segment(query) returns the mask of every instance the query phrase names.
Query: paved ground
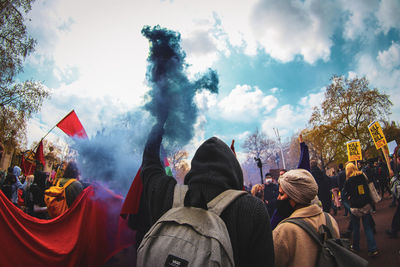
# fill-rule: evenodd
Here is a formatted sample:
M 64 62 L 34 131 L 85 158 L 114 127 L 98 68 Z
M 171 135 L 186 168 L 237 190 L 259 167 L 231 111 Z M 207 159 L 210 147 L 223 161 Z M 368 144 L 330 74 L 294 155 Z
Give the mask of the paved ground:
M 391 198 L 386 194 L 385 197 L 381 202 L 377 204 L 377 212 L 373 215 L 376 225 L 376 233 L 375 237 L 380 254 L 379 256 L 372 258 L 367 256 L 367 245 L 365 235 L 363 231 L 363 227 L 361 225 L 360 240 L 360 251 L 359 255 L 369 261 L 369 267 L 391 267 L 400 266 L 400 236 L 396 239 L 390 239 L 385 232 L 385 230 L 390 228 L 391 223 L 395 210 L 395 208 L 388 207 L 391 203 Z M 335 217 L 339 225 L 341 232 L 345 231 L 349 223 L 350 217 L 344 217 L 344 210 L 342 208 Z

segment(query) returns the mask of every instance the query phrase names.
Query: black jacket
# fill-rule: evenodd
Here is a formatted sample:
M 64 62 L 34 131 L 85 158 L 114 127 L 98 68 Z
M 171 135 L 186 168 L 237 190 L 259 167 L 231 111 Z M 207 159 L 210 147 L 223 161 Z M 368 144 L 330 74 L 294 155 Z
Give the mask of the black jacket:
M 312 167 L 311 169 L 311 173 L 313 176 L 315 180 L 318 185 L 318 197 L 321 201 L 324 207 L 326 205 L 330 208 L 331 198 L 332 200 L 330 188 L 331 190 L 331 185 L 329 177 L 322 172 L 318 167 Z
M 240 197 L 224 210 L 221 216 L 227 227 L 232 245 L 235 263 L 236 266 L 274 266 L 274 250 L 268 213 L 263 202 L 248 194 Z M 241 168 L 235 156 L 227 145 L 217 138 L 213 137 L 204 142 L 197 150 L 191 163 L 191 169 L 185 178 L 184 182 L 189 188 L 185 198 L 185 206 L 206 207 L 206 203 L 227 189 L 243 190 L 243 177 Z M 172 207 L 174 187 L 177 181 L 172 177 L 166 175 L 159 156 L 163 130 L 160 126 L 154 126 L 144 149 L 141 177 L 143 184 L 143 193 L 139 209 L 139 213 L 146 216 L 145 220 L 141 222 L 142 231 L 146 231 L 167 211 Z
M 345 180 L 346 182 L 346 177 L 345 170 L 340 170 L 337 177 L 338 177 L 338 181 L 337 181 L 339 188 L 340 191 L 342 191 L 344 186 Z
M 351 208 L 360 208 L 364 207 L 368 203 L 372 204 L 372 202 L 370 196 L 369 188 L 365 176 L 362 174 L 359 175 L 350 177 L 345 183 L 344 186 L 344 194 L 348 196 Z

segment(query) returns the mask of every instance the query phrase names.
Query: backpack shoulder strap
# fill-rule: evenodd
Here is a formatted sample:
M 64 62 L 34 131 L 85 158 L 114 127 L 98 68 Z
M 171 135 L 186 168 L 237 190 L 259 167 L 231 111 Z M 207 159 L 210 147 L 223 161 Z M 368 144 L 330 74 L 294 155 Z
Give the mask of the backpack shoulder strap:
M 77 180 L 75 179 L 70 179 L 62 186 L 65 188 L 66 188 L 71 184 Z
M 208 210 L 220 216 L 220 215 L 226 207 L 230 205 L 235 199 L 242 195 L 247 193 L 246 191 L 236 190 L 235 190 L 230 189 L 223 192 L 210 201 L 207 205 Z
M 308 223 L 302 219 L 300 218 L 291 218 L 286 220 L 283 222 L 287 222 L 295 224 L 302 228 L 303 230 L 307 232 L 310 236 L 319 246 L 323 246 L 323 245 L 321 241 L 320 236 L 316 230 Z
M 176 184 L 174 188 L 173 204 L 172 208 L 183 207 L 184 205 L 184 200 L 186 193 L 188 190 L 188 186 L 186 185 L 182 185 Z
M 335 231 L 334 230 L 332 224 L 332 222 L 328 213 L 324 212 L 325 217 L 326 221 L 326 227 L 327 227 L 329 231 L 328 235 L 329 233 L 329 238 L 333 238 L 334 236 Z

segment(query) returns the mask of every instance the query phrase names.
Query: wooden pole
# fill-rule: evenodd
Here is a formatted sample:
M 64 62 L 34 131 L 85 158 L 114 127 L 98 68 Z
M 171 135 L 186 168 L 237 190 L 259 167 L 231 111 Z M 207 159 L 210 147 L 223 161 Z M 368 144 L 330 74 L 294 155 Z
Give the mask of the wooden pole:
M 393 177 L 394 175 L 394 173 L 391 167 L 390 162 L 389 156 L 389 152 L 387 148 L 387 145 L 386 145 L 382 147 L 382 151 L 384 155 L 387 166 L 389 173 L 389 178 Z

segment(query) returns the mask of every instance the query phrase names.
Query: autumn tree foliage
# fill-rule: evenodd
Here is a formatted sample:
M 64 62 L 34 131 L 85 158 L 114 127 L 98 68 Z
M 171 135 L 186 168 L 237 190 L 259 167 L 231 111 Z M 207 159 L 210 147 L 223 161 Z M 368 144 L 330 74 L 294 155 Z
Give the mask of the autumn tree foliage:
M 345 142 L 355 139 L 359 139 L 362 147 L 363 152 L 370 148 L 373 144 L 368 128 L 369 123 L 375 120 L 385 121 L 390 113 L 392 104 L 388 95 L 382 93 L 376 88 L 370 88 L 368 80 L 364 77 L 360 78 L 347 79 L 342 76 L 333 76 L 326 90 L 325 97 L 321 107 L 315 107 L 309 122 L 310 127 L 303 132 L 304 139 L 309 144 L 310 154 L 321 161 L 322 166 L 334 161 L 339 162 L 345 162 L 347 159 Z
M 35 40 L 28 35 L 24 22 L 26 13 L 30 11 L 33 0 L 1 0 L 0 3 L 0 128 L 0 141 L 9 147 L 14 146 L 25 140 L 25 135 L 26 121 L 35 113 L 39 111 L 44 99 L 49 97 L 49 93 L 41 83 L 29 80 L 22 82 L 17 81 L 16 76 L 23 71 L 23 60 L 34 50 Z

